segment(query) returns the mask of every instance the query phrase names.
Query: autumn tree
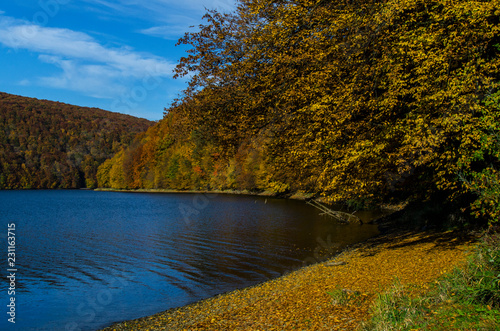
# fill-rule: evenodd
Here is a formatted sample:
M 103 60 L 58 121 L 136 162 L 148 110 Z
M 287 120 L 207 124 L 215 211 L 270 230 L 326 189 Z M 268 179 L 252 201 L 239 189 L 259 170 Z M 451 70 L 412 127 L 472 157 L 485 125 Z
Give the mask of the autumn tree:
M 78 188 L 83 187 L 94 188 L 98 185 L 96 175 L 99 164 L 119 151 L 122 146 L 128 145 L 137 133 L 143 131 L 152 123 L 146 120 L 93 108 L 85 108 L 54 102 L 0 93 L 0 189 L 68 188 Z
M 147 133 L 135 150 L 148 150 L 148 157 L 140 157 L 131 150 L 123 157 L 126 173 L 131 173 L 134 166 L 154 173 L 150 176 L 160 186 L 197 188 L 201 185 L 276 191 L 306 191 L 325 195 L 332 201 L 370 204 L 389 200 L 427 199 L 437 195 L 452 199 L 472 190 L 460 180 L 460 173 L 483 174 L 490 178 L 496 176 L 496 166 L 490 167 L 479 155 L 490 155 L 485 160 L 494 157 L 494 135 L 488 133 L 496 128 L 498 107 L 490 106 L 498 92 L 499 70 L 499 11 L 496 1 L 391 0 L 387 1 L 261 0 L 241 0 L 233 14 L 208 11 L 198 31 L 186 34 L 178 43 L 190 46 L 187 56 L 181 59 L 176 70 L 178 76 L 190 75 L 189 86 L 176 103 L 167 110 L 165 119 Z M 172 145 L 165 149 L 158 146 L 167 136 Z M 486 140 L 491 151 L 482 153 Z M 144 171 L 135 171 L 132 182 Z M 138 184 L 149 182 L 143 175 Z

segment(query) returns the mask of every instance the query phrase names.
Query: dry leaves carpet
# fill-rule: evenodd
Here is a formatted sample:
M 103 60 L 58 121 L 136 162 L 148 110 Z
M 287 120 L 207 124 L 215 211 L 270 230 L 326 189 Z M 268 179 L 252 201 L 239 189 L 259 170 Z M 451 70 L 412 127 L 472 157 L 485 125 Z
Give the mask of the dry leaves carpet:
M 373 239 L 343 252 L 331 261 L 344 261 L 348 264 L 333 266 L 323 263 L 307 267 L 282 277 L 253 287 L 235 291 L 212 298 L 178 309 L 174 309 L 148 317 L 114 325 L 104 330 L 292 330 L 355 330 L 360 322 L 369 318 L 369 308 L 376 295 L 393 284 L 396 277 L 402 285 L 411 284 L 415 292 L 425 291 L 429 284 L 439 276 L 465 260 L 467 250 L 472 246 L 473 237 L 462 237 L 453 232 L 441 233 L 424 233 L 391 234 Z M 335 291 L 356 297 L 344 303 L 338 303 L 328 292 Z

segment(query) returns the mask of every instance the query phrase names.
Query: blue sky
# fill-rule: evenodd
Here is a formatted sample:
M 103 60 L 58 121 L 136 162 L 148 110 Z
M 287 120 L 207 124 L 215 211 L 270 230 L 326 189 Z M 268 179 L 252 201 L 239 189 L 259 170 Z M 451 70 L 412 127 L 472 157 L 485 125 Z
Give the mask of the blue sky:
M 161 119 L 164 111 L 186 86 L 186 80 L 174 80 L 172 72 L 179 58 L 185 55 L 186 46 L 175 47 L 176 42 L 187 31 L 195 31 L 201 20 L 206 8 L 231 11 L 235 8 L 235 0 L 36 0 L 10 0 L 0 3 L 0 91 L 25 96 L 62 102 L 89 107 L 95 107 L 154 120 Z

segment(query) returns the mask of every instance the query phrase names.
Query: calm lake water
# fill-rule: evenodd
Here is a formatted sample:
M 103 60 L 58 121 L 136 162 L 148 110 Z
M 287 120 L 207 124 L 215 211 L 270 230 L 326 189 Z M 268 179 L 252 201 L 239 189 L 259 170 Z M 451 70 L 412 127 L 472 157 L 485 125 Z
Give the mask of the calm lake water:
M 160 194 L 99 192 L 80 190 L 48 190 L 44 191 L 0 191 L 0 239 L 3 255 L 1 266 L 4 279 L 1 289 L 0 330 L 96 330 L 116 322 L 150 315 L 167 309 L 184 305 L 221 293 L 259 283 L 323 259 L 346 245 L 364 240 L 377 234 L 376 226 L 369 225 L 341 225 L 304 202 L 248 196 L 188 194 Z M 7 233 L 9 223 L 16 223 L 15 325 L 8 322 L 7 307 L 11 298 L 8 294 Z M 375 215 L 361 212 L 360 217 L 366 220 Z

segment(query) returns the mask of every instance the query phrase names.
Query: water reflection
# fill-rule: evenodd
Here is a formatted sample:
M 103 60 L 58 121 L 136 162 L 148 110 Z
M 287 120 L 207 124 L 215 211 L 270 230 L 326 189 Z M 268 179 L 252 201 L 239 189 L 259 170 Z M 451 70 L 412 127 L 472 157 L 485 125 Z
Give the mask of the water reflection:
M 75 328 L 94 330 L 121 320 L 136 318 L 192 302 L 227 291 L 256 284 L 323 258 L 346 245 L 366 239 L 376 234 L 376 227 L 369 225 L 346 225 L 337 223 L 304 202 L 246 196 L 174 194 L 140 194 L 82 191 L 0 191 L 1 226 L 5 228 L 7 223 L 15 222 L 18 229 L 19 269 L 23 276 L 19 283 L 19 319 L 15 330 L 61 330 Z M 0 330 L 9 327 L 4 320 L 0 320 Z M 364 219 L 371 216 L 359 214 Z

